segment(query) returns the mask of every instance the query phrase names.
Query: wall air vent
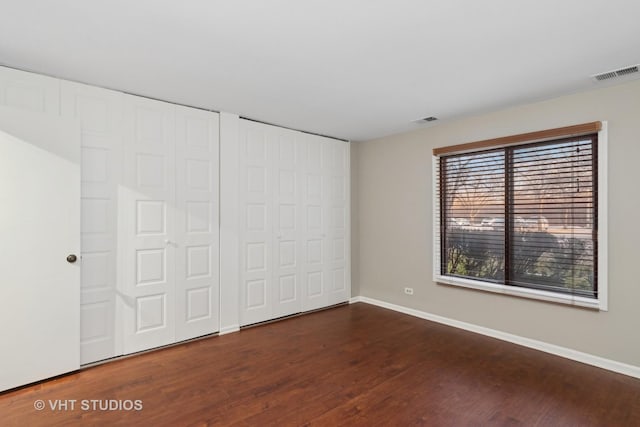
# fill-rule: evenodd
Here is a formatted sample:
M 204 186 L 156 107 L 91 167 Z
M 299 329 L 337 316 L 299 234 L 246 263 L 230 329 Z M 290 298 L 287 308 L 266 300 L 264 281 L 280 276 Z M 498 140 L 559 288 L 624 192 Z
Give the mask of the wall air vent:
M 620 69 L 599 74 L 593 76 L 591 77 L 597 81 L 602 81 L 621 77 L 633 74 L 639 73 L 639 69 L 640 65 L 635 65 Z M 637 76 L 640 77 L 640 74 Z

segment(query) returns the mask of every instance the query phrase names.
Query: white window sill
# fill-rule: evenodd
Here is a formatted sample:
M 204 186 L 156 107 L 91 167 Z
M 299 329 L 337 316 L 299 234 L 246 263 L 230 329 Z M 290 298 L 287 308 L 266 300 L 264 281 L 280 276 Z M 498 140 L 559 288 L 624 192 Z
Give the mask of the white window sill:
M 603 307 L 600 300 L 596 299 L 541 290 L 510 286 L 485 282 L 476 280 L 445 276 L 435 275 L 434 281 L 441 284 L 451 285 L 497 293 L 513 296 L 551 302 L 606 311 L 606 307 Z

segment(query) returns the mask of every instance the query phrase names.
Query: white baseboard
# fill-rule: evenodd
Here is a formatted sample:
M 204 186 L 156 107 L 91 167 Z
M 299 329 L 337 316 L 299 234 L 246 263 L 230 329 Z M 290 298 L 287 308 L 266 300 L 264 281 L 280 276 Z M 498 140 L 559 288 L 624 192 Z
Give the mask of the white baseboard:
M 221 327 L 219 332 L 218 334 L 219 336 L 231 333 L 237 332 L 240 330 L 240 326 L 238 325 L 231 325 L 229 326 Z
M 348 303 L 366 303 L 427 320 L 458 328 L 538 350 L 597 367 L 637 378 L 640 378 L 640 367 L 623 363 L 567 348 L 532 339 L 464 322 L 386 302 L 362 296 L 351 297 Z

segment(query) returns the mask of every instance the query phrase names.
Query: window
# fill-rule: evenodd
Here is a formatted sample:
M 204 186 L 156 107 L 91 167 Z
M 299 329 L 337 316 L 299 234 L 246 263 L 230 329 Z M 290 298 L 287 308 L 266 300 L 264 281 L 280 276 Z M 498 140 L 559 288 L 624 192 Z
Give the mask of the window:
M 602 238 L 606 249 L 606 237 L 601 210 L 604 205 L 600 195 L 603 183 L 601 156 L 606 156 L 606 138 L 600 122 L 450 147 L 434 150 L 434 205 L 435 231 L 434 279 L 438 282 L 578 305 L 606 310 L 606 284 L 602 279 Z

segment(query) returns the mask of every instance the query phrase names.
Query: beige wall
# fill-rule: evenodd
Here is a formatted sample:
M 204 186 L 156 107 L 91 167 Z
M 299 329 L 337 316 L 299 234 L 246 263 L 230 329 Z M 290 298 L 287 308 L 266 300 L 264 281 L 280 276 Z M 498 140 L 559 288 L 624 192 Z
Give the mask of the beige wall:
M 373 298 L 493 329 L 569 348 L 640 367 L 640 276 L 638 267 L 640 263 L 640 227 L 636 224 L 640 205 L 640 81 L 629 83 L 452 121 L 445 121 L 433 127 L 409 133 L 353 144 L 352 151 L 353 221 L 353 294 Z M 609 312 L 602 312 L 436 284 L 432 280 L 432 206 L 431 149 L 437 147 L 587 122 L 597 120 L 608 121 L 609 125 L 609 291 Z M 403 287 L 414 287 L 414 296 L 408 296 L 403 293 Z

